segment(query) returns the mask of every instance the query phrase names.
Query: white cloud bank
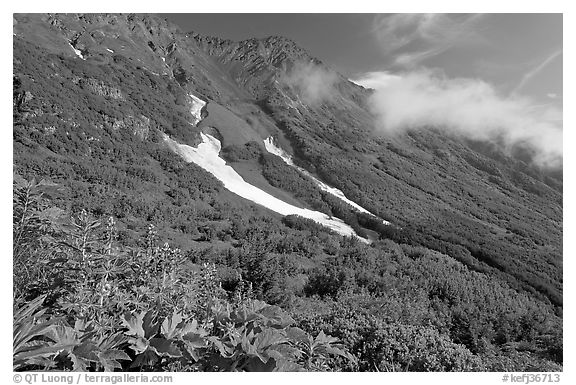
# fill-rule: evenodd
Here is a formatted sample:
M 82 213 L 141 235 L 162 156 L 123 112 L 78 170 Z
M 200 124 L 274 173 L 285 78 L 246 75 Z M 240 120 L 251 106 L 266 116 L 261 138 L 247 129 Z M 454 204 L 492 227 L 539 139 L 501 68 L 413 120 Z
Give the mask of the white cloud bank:
M 465 135 L 471 139 L 484 140 L 497 140 L 509 151 L 517 144 L 527 145 L 536 151 L 534 162 L 542 166 L 555 167 L 562 165 L 562 114 L 559 109 L 548 106 L 533 106 L 530 100 L 516 96 L 506 97 L 500 96 L 491 85 L 483 81 L 472 79 L 450 79 L 429 71 L 422 71 L 399 74 L 393 74 L 385 72 L 370 72 L 352 81 L 367 88 L 372 88 L 376 90 L 370 99 L 371 110 L 378 117 L 378 129 L 387 134 L 426 127 L 434 127 Z
M 283 83 L 294 88 L 301 97 L 304 102 L 310 104 L 315 104 L 330 99 L 333 94 L 333 88 L 338 80 L 338 75 L 334 72 L 328 70 L 320 65 L 309 62 L 304 62 L 300 61 L 295 63 L 293 68 L 284 76 L 279 80 Z

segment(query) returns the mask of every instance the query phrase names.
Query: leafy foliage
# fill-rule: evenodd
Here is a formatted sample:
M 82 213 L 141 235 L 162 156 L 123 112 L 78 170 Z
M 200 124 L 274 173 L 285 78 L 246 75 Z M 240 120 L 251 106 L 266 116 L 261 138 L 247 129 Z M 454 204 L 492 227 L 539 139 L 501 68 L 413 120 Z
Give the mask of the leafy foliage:
M 337 340 L 321 333 L 314 338 L 292 325 L 295 321 L 278 307 L 244 297 L 240 290 L 234 302 L 229 302 L 219 283 L 215 266 L 205 263 L 199 268 L 192 264 L 176 249 L 155 246 L 156 236 L 153 225 L 149 227 L 144 248 L 137 250 L 120 250 L 114 247 L 116 228 L 112 218 L 104 225 L 83 211 L 62 228 L 62 236 L 46 246 L 51 251 L 61 250 L 59 261 L 49 264 L 48 282 L 43 288 L 50 292 L 37 297 L 16 309 L 14 321 L 14 370 L 30 370 L 35 368 L 65 370 L 190 370 L 221 371 L 325 370 L 326 362 L 336 356 L 355 360 Z M 37 211 L 28 202 L 36 202 L 42 195 L 31 193 L 31 183 L 15 191 L 19 197 L 28 193 L 28 199 L 15 199 L 15 208 L 21 213 L 29 210 L 28 216 L 36 219 Z M 32 295 L 22 287 L 17 302 Z M 25 223 L 20 215 L 15 217 L 15 226 Z M 20 237 L 16 241 L 24 243 L 30 238 Z M 51 304 L 44 304 L 48 296 L 52 297 Z M 61 278 L 65 271 L 66 281 Z

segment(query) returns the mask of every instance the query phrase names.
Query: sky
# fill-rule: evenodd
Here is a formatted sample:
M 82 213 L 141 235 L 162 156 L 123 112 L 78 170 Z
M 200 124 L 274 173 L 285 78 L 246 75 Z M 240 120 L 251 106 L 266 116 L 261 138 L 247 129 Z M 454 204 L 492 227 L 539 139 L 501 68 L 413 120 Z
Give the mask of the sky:
M 502 96 L 525 96 L 533 100 L 536 106 L 553 106 L 562 109 L 562 61 L 563 55 L 562 40 L 563 14 L 302 14 L 266 14 L 260 13 L 222 14 L 163 14 L 168 20 L 173 22 L 186 32 L 193 31 L 198 33 L 236 40 L 274 35 L 281 35 L 292 39 L 310 53 L 345 76 L 355 80 L 369 73 L 381 73 L 394 74 L 425 70 L 440 73 L 449 78 L 465 78 L 482 80 L 492 85 Z

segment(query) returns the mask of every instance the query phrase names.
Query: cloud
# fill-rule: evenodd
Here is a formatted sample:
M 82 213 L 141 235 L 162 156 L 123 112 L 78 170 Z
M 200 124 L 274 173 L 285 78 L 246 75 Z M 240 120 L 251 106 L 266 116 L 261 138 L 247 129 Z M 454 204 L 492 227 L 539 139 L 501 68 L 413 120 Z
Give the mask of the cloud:
M 556 59 L 562 55 L 563 51 L 562 49 L 558 49 L 551 54 L 547 56 L 538 63 L 526 73 L 524 74 L 519 83 L 510 93 L 515 94 L 518 92 L 533 78 L 545 68 Z
M 467 15 L 451 14 L 393 14 L 391 15 L 376 15 L 373 22 L 372 31 L 385 54 L 397 53 L 394 64 L 401 67 L 409 68 L 417 65 L 424 60 L 437 55 L 457 45 L 483 41 L 481 37 L 475 30 L 477 23 L 483 18 L 482 14 Z
M 387 72 L 381 71 L 382 72 L 377 71 L 373 72 L 368 72 L 363 74 L 357 79 L 348 79 L 358 85 L 371 89 L 380 89 L 385 87 L 403 78 L 399 75 Z
M 436 56 L 441 53 L 447 50 L 450 46 L 445 45 L 426 50 L 417 52 L 411 52 L 397 55 L 394 60 L 394 64 L 400 67 L 407 68 L 413 68 L 425 60 L 432 57 Z
M 285 84 L 294 88 L 297 93 L 305 103 L 314 104 L 330 99 L 333 94 L 333 88 L 339 79 L 337 73 L 330 71 L 318 64 L 311 62 L 296 62 L 290 71 L 279 80 Z
M 370 98 L 370 107 L 378 120 L 377 129 L 384 133 L 390 134 L 428 127 L 432 127 L 463 135 L 472 139 L 498 141 L 509 152 L 517 145 L 529 146 L 536 151 L 534 160 L 538 165 L 554 167 L 562 164 L 562 112 L 553 106 L 534 106 L 529 99 L 516 96 L 506 97 L 500 96 L 490 84 L 476 79 L 450 79 L 440 74 L 429 71 L 420 71 L 395 74 L 384 72 L 372 72 L 358 78 L 354 82 L 377 90 Z

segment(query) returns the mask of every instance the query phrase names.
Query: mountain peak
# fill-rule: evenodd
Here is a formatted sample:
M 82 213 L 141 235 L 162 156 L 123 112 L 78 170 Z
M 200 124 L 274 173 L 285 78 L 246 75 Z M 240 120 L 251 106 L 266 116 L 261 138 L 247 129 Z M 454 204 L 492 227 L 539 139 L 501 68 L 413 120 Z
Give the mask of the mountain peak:
M 252 38 L 243 40 L 235 41 L 218 37 L 201 35 L 192 31 L 187 36 L 192 37 L 209 53 L 223 58 L 227 57 L 231 60 L 238 58 L 245 58 L 246 55 L 253 56 L 259 56 L 269 63 L 276 62 L 280 59 L 290 59 L 295 60 L 304 59 L 308 60 L 313 58 L 307 52 L 291 39 L 281 36 L 276 35 L 263 38 Z

